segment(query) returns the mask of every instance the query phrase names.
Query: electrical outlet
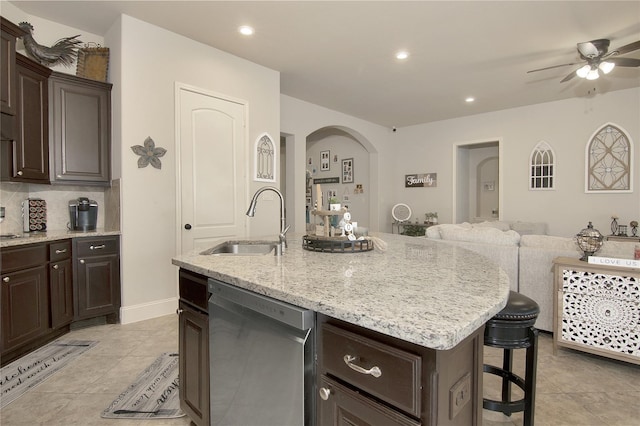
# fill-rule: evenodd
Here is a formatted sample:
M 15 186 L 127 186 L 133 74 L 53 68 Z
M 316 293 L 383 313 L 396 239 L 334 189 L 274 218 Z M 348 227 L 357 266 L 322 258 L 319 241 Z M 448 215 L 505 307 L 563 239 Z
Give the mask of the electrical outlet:
M 471 377 L 470 373 L 467 373 L 452 386 L 450 390 L 449 403 L 450 401 L 450 411 L 449 415 L 451 420 L 455 418 L 458 414 L 471 399 Z

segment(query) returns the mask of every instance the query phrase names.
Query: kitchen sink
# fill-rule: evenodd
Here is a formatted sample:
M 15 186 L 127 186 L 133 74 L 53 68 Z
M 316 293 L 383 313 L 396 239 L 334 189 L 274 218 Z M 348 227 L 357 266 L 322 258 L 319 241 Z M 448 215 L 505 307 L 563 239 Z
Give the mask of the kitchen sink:
M 200 253 L 202 255 L 212 255 L 216 256 L 225 255 L 235 255 L 248 256 L 265 255 L 274 252 L 275 255 L 279 249 L 279 243 L 272 241 L 238 240 L 227 241 L 217 245 Z
M 16 234 L 0 234 L 0 240 L 5 240 L 12 239 L 21 238 L 21 236 Z

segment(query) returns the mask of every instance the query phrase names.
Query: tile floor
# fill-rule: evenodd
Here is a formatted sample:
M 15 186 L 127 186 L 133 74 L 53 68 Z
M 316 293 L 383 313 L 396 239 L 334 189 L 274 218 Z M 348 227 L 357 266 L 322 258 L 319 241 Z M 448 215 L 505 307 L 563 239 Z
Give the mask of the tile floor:
M 73 425 L 148 426 L 189 425 L 189 419 L 131 421 L 100 418 L 99 414 L 137 375 L 161 353 L 177 350 L 177 315 L 168 316 L 127 325 L 103 325 L 71 331 L 65 338 L 96 340 L 100 343 L 69 366 L 0 411 L 1 426 L 26 425 Z M 640 424 L 640 366 L 614 361 L 580 352 L 562 349 L 554 357 L 551 335 L 541 333 L 539 349 L 535 421 L 536 426 L 603 426 L 635 426 Z M 514 414 L 511 418 L 484 410 L 483 426 L 509 426 L 522 424 L 522 413 Z M 499 380 L 493 376 L 485 374 L 485 395 L 499 395 Z M 497 349 L 485 348 L 485 361 L 500 365 L 502 356 Z M 518 350 L 513 364 L 522 365 L 524 351 Z

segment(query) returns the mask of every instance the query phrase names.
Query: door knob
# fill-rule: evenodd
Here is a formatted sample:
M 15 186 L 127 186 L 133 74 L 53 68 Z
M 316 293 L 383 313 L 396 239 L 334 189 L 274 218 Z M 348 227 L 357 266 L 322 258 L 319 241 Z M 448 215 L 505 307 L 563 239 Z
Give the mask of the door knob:
M 187 223 L 187 224 L 184 225 L 184 227 L 186 230 L 190 230 L 192 227 L 191 225 Z
M 59 266 L 60 265 L 57 264 L 53 265 L 53 269 L 57 270 L 58 268 L 59 270 Z
M 10 281 L 10 278 L 8 277 L 4 277 L 3 280 L 5 283 Z
M 331 390 L 327 388 L 323 387 L 322 386 L 319 390 L 319 394 L 321 399 L 325 401 L 329 399 L 331 392 Z
M 23 171 L 19 171 L 16 173 L 18 176 L 22 176 L 23 175 Z

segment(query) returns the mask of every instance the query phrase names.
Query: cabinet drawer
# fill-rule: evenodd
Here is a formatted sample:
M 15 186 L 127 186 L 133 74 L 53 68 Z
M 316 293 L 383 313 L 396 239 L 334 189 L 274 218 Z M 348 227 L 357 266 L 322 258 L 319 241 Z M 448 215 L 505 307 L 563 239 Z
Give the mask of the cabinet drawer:
M 31 244 L 28 245 L 2 249 L 0 255 L 0 261 L 2 273 L 4 273 L 15 270 L 46 264 L 47 260 L 47 244 Z
M 49 258 L 51 262 L 56 262 L 62 260 L 67 259 L 71 257 L 71 240 L 66 240 L 58 242 L 52 243 L 49 246 Z
M 76 242 L 76 257 L 81 258 L 79 257 L 98 256 L 112 254 L 119 254 L 119 239 L 116 237 L 106 237 L 104 238 L 94 238 L 78 239 Z
M 562 291 L 567 292 L 595 296 L 602 295 L 632 301 L 637 300 L 637 296 L 640 292 L 640 280 L 637 274 L 630 270 L 628 274 L 620 275 L 602 273 L 602 272 L 568 269 L 566 268 L 562 270 Z
M 322 367 L 327 373 L 363 390 L 368 393 L 383 400 L 412 415 L 420 418 L 421 410 L 420 402 L 421 398 L 420 382 L 421 378 L 421 358 L 417 355 L 404 351 L 371 339 L 358 335 L 328 324 L 323 324 L 321 332 L 322 346 Z
M 205 312 L 208 312 L 208 283 L 206 277 L 186 271 L 181 269 L 179 275 L 179 295 L 182 300 L 194 306 L 199 308 Z
M 340 425 L 354 425 L 359 424 L 397 426 L 420 426 L 420 423 L 373 400 L 325 376 L 321 376 L 319 383 L 319 388 L 320 399 L 318 403 L 318 411 L 319 415 L 318 422 L 320 426 L 339 424 Z

